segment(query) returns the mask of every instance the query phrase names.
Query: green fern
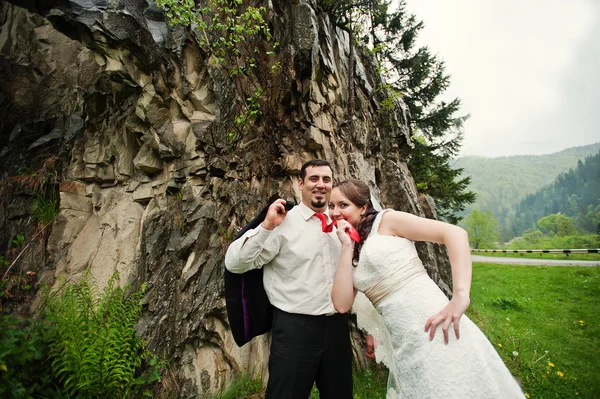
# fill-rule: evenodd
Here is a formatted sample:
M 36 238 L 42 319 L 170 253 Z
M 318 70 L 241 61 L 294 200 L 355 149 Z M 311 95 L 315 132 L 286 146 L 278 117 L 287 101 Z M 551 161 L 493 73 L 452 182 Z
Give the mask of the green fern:
M 141 301 L 146 287 L 127 295 L 130 286 L 120 287 L 118 283 L 118 273 L 114 274 L 100 295 L 88 271 L 80 283 L 67 285 L 61 295 L 49 299 L 47 308 L 48 318 L 53 323 L 54 329 L 50 341 L 50 353 L 54 360 L 52 364 L 55 373 L 61 381 L 68 395 L 74 397 L 100 397 L 125 398 L 140 395 L 147 385 L 159 379 L 159 371 L 162 366 L 145 347 L 144 342 L 135 333 L 134 326 L 140 317 L 142 308 Z M 141 376 L 140 372 L 147 363 L 147 374 Z

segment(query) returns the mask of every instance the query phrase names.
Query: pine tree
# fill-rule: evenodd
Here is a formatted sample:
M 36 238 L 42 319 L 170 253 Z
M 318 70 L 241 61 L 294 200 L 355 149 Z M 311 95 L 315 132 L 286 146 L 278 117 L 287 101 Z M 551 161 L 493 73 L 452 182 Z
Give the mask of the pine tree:
M 400 1 L 396 10 L 382 19 L 378 28 L 374 30 L 377 34 L 375 41 L 382 49 L 380 57 L 387 80 L 395 90 L 401 93 L 403 101 L 408 105 L 416 138 L 414 150 L 409 160 L 409 168 L 421 192 L 432 196 L 436 201 L 438 212 L 442 218 L 454 223 L 460 219 L 453 214 L 464 210 L 466 205 L 475 201 L 475 193 L 468 191 L 470 177 L 461 178 L 462 169 L 453 169 L 449 164 L 459 151 L 462 139 L 462 126 L 468 116 L 457 116 L 461 103 L 457 97 L 447 102 L 439 98 L 450 85 L 450 77 L 445 71 L 445 64 L 426 47 L 415 48 L 415 41 L 419 32 L 424 26 L 422 21 L 418 21 L 415 16 L 407 12 L 405 1 Z
M 385 0 L 323 0 L 319 2 L 321 9 L 329 14 L 336 25 L 344 29 L 350 29 L 363 45 L 371 48 L 378 58 L 382 75 L 387 84 L 385 88 L 401 97 L 409 108 L 415 146 L 408 158 L 408 165 L 420 192 L 429 195 L 435 199 L 440 217 L 453 223 L 460 219 L 454 215 L 475 200 L 475 193 L 467 190 L 471 177 L 461 177 L 462 169 L 453 169 L 450 163 L 459 151 L 462 139 L 462 125 L 469 116 L 457 116 L 461 104 L 458 98 L 446 101 L 440 99 L 450 83 L 450 77 L 445 71 L 445 64 L 426 47 L 416 48 L 416 39 L 424 24 L 407 11 L 405 1 L 401 0 L 394 11 L 391 6 L 393 2 Z

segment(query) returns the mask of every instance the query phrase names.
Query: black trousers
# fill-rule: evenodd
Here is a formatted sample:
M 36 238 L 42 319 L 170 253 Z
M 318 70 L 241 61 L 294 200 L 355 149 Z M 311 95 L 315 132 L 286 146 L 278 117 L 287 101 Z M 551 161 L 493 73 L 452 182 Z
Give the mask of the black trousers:
M 315 381 L 321 399 L 352 399 L 352 352 L 349 331 L 349 321 L 348 314 L 342 314 L 314 316 L 288 313 L 276 308 L 273 315 L 272 339 L 269 362 L 269 377 L 265 399 L 307 399 Z

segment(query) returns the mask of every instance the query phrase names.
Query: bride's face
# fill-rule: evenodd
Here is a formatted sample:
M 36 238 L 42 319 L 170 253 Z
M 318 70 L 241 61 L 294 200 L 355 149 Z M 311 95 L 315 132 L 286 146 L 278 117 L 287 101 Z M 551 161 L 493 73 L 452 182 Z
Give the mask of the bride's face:
M 340 189 L 334 188 L 332 191 L 329 204 L 330 217 L 335 220 L 346 220 L 355 227 L 357 226 L 366 210 L 367 206 L 359 207 L 347 198 Z

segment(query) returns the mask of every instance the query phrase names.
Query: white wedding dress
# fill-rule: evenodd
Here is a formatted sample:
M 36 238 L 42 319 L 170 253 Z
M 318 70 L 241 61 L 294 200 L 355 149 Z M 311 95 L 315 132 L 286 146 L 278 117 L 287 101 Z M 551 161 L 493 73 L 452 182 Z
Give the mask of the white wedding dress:
M 353 273 L 355 287 L 369 298 L 386 327 L 374 325 L 372 318 L 362 311 L 357 311 L 359 327 L 363 327 L 379 341 L 384 343 L 376 349 L 377 360 L 384 362 L 390 369 L 391 375 L 387 398 L 412 398 L 416 399 L 439 398 L 490 398 L 507 399 L 524 397 L 521 389 L 489 341 L 474 323 L 464 314 L 460 321 L 460 340 L 455 339 L 453 328 L 449 328 L 449 343 L 445 346 L 441 326 L 437 329 L 434 340 L 429 342 L 429 334 L 423 331 L 428 318 L 446 307 L 448 299 L 426 273 L 412 241 L 400 237 L 377 234 L 383 211 L 375 219 L 372 230 L 361 251 L 359 262 Z

